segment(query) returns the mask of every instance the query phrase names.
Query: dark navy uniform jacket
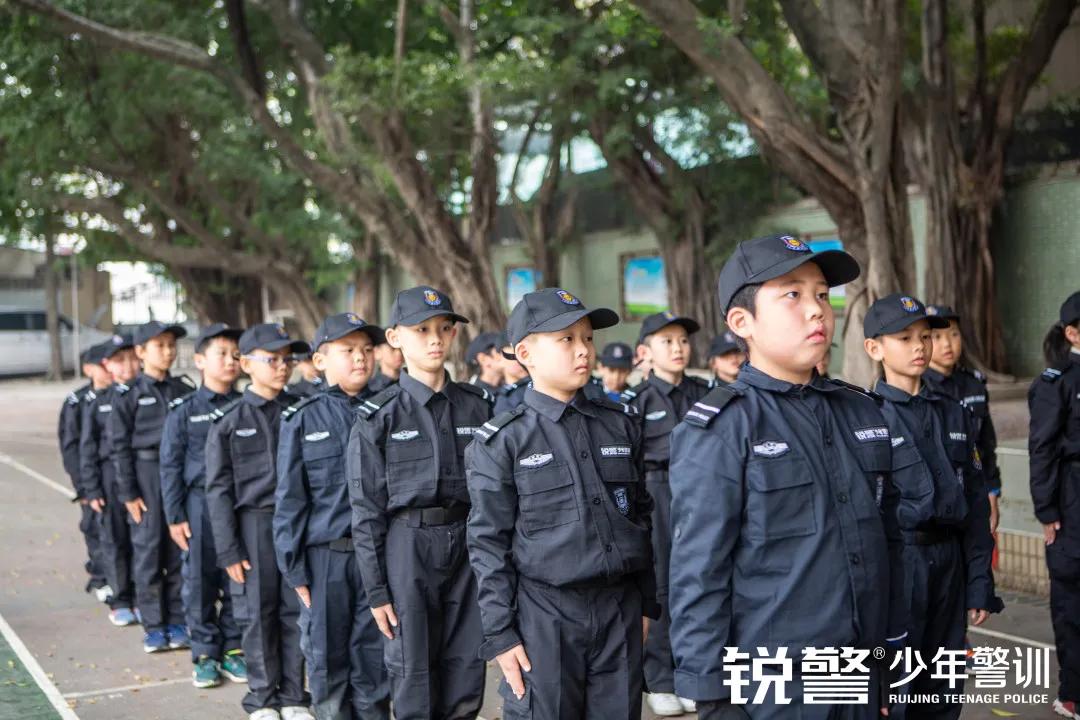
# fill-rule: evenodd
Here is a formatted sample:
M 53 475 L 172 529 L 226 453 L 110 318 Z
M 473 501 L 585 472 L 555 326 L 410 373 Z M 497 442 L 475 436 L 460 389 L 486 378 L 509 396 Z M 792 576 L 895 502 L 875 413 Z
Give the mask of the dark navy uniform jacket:
M 305 548 L 351 537 L 351 512 L 345 468 L 345 457 L 350 430 L 356 418 L 357 407 L 371 394 L 366 389 L 353 398 L 336 386 L 330 386 L 323 392 L 307 398 L 287 409 L 282 415 L 277 455 L 277 484 L 273 525 L 275 549 L 279 567 L 287 583 L 293 588 L 309 585 L 311 578 L 307 567 Z
M 63 466 L 71 481 L 77 497 L 81 497 L 81 491 L 79 477 L 80 470 L 79 447 L 81 432 L 82 411 L 84 400 L 92 389 L 92 385 L 87 383 L 74 390 L 66 397 L 60 413 L 58 425 L 58 436 Z
M 187 377 L 167 375 L 164 380 L 158 381 L 141 372 L 129 386 L 118 387 L 114 393 L 110 423 L 111 456 L 115 465 L 119 497 L 122 502 L 129 502 L 141 496 L 136 475 L 135 462 L 138 451 L 158 451 L 169 404 L 174 400 L 184 396 L 197 389 Z
M 989 401 L 985 377 L 981 372 L 957 366 L 948 377 L 932 369 L 927 369 L 923 376 L 923 382 L 936 392 L 953 398 L 970 410 L 975 420 L 975 437 L 980 456 L 985 484 L 989 492 L 999 494 L 1001 489 L 1001 478 L 996 456 L 997 438 L 989 408 Z
M 366 389 L 370 393 L 377 393 L 397 383 L 398 381 L 383 374 L 379 371 L 376 375 L 372 377 Z
M 696 404 L 671 434 L 672 544 L 670 579 L 672 645 L 676 663 L 675 691 L 681 696 L 702 700 L 729 699 L 722 660 L 725 645 L 745 649 L 787 647 L 796 658 L 803 647 L 877 647 L 903 637 L 906 625 L 901 537 L 896 518 L 898 496 L 891 482 L 892 457 L 889 431 L 876 401 L 864 391 L 817 377 L 805 386 L 791 385 L 744 364 L 736 383 L 712 391 Z
M 289 385 L 285 387 L 285 391 L 292 396 L 299 397 L 307 397 L 323 391 L 326 387 L 325 381 L 321 377 L 317 377 L 311 381 L 301 378 L 298 382 Z
M 555 586 L 606 585 L 629 579 L 640 587 L 645 615 L 659 617 L 650 537 L 652 501 L 644 487 L 639 418 L 630 406 L 578 393 L 568 404 L 529 388 L 521 406 L 486 423 L 466 450 L 468 489 L 472 504 L 467 534 L 471 565 L 476 575 L 484 634 L 481 657 L 489 659 L 521 642 L 516 626 L 516 589 L 519 576 Z
M 189 491 L 203 492 L 205 488 L 205 445 L 214 411 L 241 396 L 234 390 L 222 395 L 202 386 L 197 390 L 171 402 L 163 429 L 160 450 L 160 470 L 163 506 L 166 519 L 169 524 L 187 522 L 186 501 Z
M 516 382 L 504 385 L 497 393 L 494 409 L 494 414 L 497 415 L 515 409 L 523 403 L 526 392 L 531 386 L 531 378 L 527 376 Z
M 470 503 L 465 481 L 464 451 L 478 428 L 491 418 L 492 395 L 478 386 L 448 381 L 440 394 L 403 372 L 398 383 L 366 400 L 359 410 L 360 419 L 352 428 L 346 461 L 353 515 L 352 531 L 362 578 L 370 606 L 377 607 L 391 602 L 386 571 L 385 541 L 391 517 L 402 510 L 412 508 L 466 506 Z
M 709 386 L 706 381 L 688 375 L 676 386 L 651 373 L 648 378 L 623 394 L 622 400 L 635 407 L 643 420 L 644 459 L 646 470 L 667 472 L 670 458 L 670 434 L 689 409 L 708 392 Z
M 205 446 L 206 470 L 206 500 L 219 566 L 223 568 L 250 558 L 243 546 L 237 519 L 238 513 L 252 511 L 273 512 L 277 485 L 276 458 L 281 416 L 286 409 L 300 401 L 299 397 L 283 392 L 270 401 L 247 389 L 240 399 L 214 410 Z
M 1061 526 L 1054 544 L 1071 557 L 1080 558 L 1080 354 L 1073 350 L 1065 367 L 1049 368 L 1033 381 L 1028 394 L 1030 412 L 1029 443 L 1030 488 L 1036 517 L 1043 525 L 1060 521 Z
M 882 409 L 890 430 L 894 461 L 893 482 L 901 496 L 898 513 L 901 530 L 907 533 L 915 531 L 953 531 L 961 541 L 966 573 L 966 607 L 998 611 L 991 568 L 993 541 L 989 526 L 989 506 L 975 434 L 976 422 L 971 413 L 949 396 L 938 394 L 925 385 L 917 396 L 913 396 L 880 380 L 874 390 L 885 399 Z
M 120 387 L 125 392 L 128 386 L 121 384 L 114 384 L 100 391 L 89 391 L 83 403 L 79 448 L 80 474 L 80 496 L 89 499 L 101 499 L 105 497 L 103 486 L 103 464 L 110 461 L 112 447 L 109 434 L 113 400 Z

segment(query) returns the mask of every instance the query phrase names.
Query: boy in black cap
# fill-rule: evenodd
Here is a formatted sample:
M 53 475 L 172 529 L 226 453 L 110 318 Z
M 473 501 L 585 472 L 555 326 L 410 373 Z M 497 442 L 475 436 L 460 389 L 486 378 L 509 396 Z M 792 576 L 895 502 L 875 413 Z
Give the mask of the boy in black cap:
M 577 297 L 561 289 L 549 288 L 526 294 L 512 311 L 507 330 L 515 356 L 529 371 L 533 380 L 522 405 L 485 423 L 465 452 L 471 508 L 467 533 L 470 561 L 477 577 L 484 638 L 480 657 L 497 660 L 504 677 L 499 689 L 505 718 L 571 718 L 640 719 L 642 641 L 650 619 L 659 617 L 650 538 L 651 500 L 643 485 L 639 418 L 631 407 L 601 398 L 587 398 L 583 391 L 594 355 L 593 331 L 618 324 L 618 316 L 609 309 L 588 310 Z
M 501 347 L 500 342 L 500 334 L 493 332 L 484 332 L 479 334 L 469 344 L 466 351 L 466 360 L 473 374 L 468 382 L 483 389 L 494 396 L 503 383 Z
M 404 357 L 399 349 L 384 342 L 375 347 L 375 357 L 378 367 L 378 371 L 372 378 L 368 385 L 368 392 L 373 393 L 380 392 L 398 381 L 404 362 Z
M 115 626 L 122 627 L 136 624 L 137 618 L 133 611 L 134 591 L 131 574 L 132 560 L 131 532 L 126 509 L 118 496 L 110 437 L 110 421 L 115 394 L 126 391 L 138 372 L 138 364 L 130 337 L 116 335 L 101 345 L 101 363 L 112 383 L 105 388 L 89 391 L 83 405 L 79 447 L 80 475 L 80 493 L 96 516 L 105 574 L 113 591 L 108 603 L 110 607 L 109 620 Z
M 184 612 L 191 644 L 193 685 L 199 689 L 220 685 L 222 674 L 235 682 L 246 682 L 246 668 L 240 646 L 240 630 L 235 621 L 225 573 L 219 568 L 206 509 L 204 448 L 213 412 L 240 397 L 234 386 L 240 372 L 237 341 L 243 330 L 216 322 L 203 329 L 195 343 L 194 362 L 202 377 L 200 389 L 172 401 L 162 430 L 160 453 L 160 471 L 162 504 L 172 540 L 183 552 L 182 563 Z
M 604 393 L 611 401 L 619 401 L 622 393 L 627 389 L 627 380 L 633 369 L 633 352 L 629 345 L 619 342 L 614 342 L 605 345 L 597 360 L 597 368 Z
M 142 371 L 126 391 L 118 386 L 110 421 L 112 452 L 120 498 L 132 518 L 133 571 L 137 605 L 144 627 L 143 649 L 148 653 L 189 647 L 190 641 L 184 623 L 180 548 L 171 539 L 162 504 L 159 464 L 159 447 L 169 403 L 197 388 L 185 376 L 173 377 L 169 371 L 176 357 L 176 341 L 187 334 L 183 327 L 152 321 L 138 327 L 134 336 L 135 352 L 142 365 Z
M 386 639 L 385 659 L 390 675 L 394 716 L 399 720 L 475 718 L 482 704 L 486 665 L 478 656 L 482 635 L 476 587 L 465 548 L 465 523 L 469 510 L 463 454 L 478 428 L 490 419 L 494 397 L 480 386 L 452 382 L 444 366 L 459 324 L 469 321 L 454 311 L 451 299 L 439 290 L 423 286 L 399 292 L 392 307 L 386 341 L 403 352 L 406 370 L 394 385 L 364 401 L 351 434 L 346 462 L 353 513 L 353 538 L 361 574 L 374 618 Z
M 904 634 L 902 545 L 895 514 L 897 496 L 889 477 L 892 462 L 889 432 L 876 400 L 863 390 L 816 376 L 815 366 L 831 342 L 835 321 L 828 288 L 854 280 L 860 272 L 854 258 L 840 251 L 815 252 L 792 236 L 771 236 L 740 243 L 720 272 L 719 300 L 728 328 L 749 346 L 749 359 L 731 386 L 715 388 L 694 405 L 671 435 L 671 524 L 674 530 L 670 563 L 670 606 L 676 694 L 696 700 L 701 720 L 735 715 L 723 648 L 734 647 L 755 657 L 759 646 L 774 655 L 778 647 L 787 647 L 796 659 L 803 648 L 850 647 L 871 651 Z M 798 660 L 784 690 L 792 705 L 780 704 L 767 685 L 770 674 L 752 678 L 741 695 L 752 699 L 762 690 L 763 703 L 741 707 L 751 718 L 788 718 L 797 705 L 803 718 L 878 718 L 887 701 L 880 692 L 881 669 L 870 660 L 867 692 L 853 694 L 852 705 L 806 704 Z
M 970 410 L 975 419 L 977 445 L 983 465 L 983 474 L 989 495 L 991 533 L 996 532 L 999 518 L 998 504 L 1001 491 L 1000 471 L 996 459 L 997 438 L 989 408 L 989 397 L 986 377 L 981 371 L 968 368 L 961 364 L 963 352 L 963 337 L 960 330 L 958 313 L 948 306 L 940 305 L 927 305 L 927 314 L 948 321 L 948 326 L 931 330 L 934 347 L 929 367 L 923 375 L 923 382 L 937 393 L 952 397 Z
M 669 512 L 671 496 L 668 473 L 670 457 L 669 446 L 670 433 L 690 408 L 708 392 L 708 382 L 685 374 L 691 355 L 690 335 L 700 330 L 698 321 L 668 312 L 648 316 L 643 322 L 638 343 L 652 370 L 644 381 L 624 393 L 623 400 L 631 404 L 644 420 L 643 447 L 646 487 L 655 504 L 652 520 L 653 556 L 657 581 L 657 601 L 664 610 L 645 643 L 644 674 L 649 707 L 657 715 L 668 716 L 697 711 L 692 700 L 678 697 L 674 691 L 674 666 L 670 642 L 670 619 L 667 612 L 668 574 L 672 529 Z
M 312 720 L 308 707 L 310 699 L 304 689 L 303 660 L 300 643 L 300 598 L 284 581 L 276 563 L 273 540 L 274 493 L 277 485 L 276 458 L 280 420 L 284 409 L 302 399 L 283 391 L 289 375 L 288 359 L 294 354 L 311 354 L 308 344 L 290 339 L 280 325 L 267 323 L 250 327 L 239 337 L 240 367 L 252 380 L 240 399 L 214 411 L 206 444 L 206 504 L 219 566 L 227 572 L 234 613 L 243 630 L 242 645 L 247 666 L 248 690 L 241 704 L 252 720 Z
M 746 354 L 736 335 L 728 329 L 711 340 L 709 350 L 708 365 L 714 376 L 710 382 L 710 389 L 719 386 L 728 385 L 736 380 L 740 368 L 746 359 Z
M 884 376 L 874 388 L 884 399 L 882 409 L 887 421 L 893 450 L 893 482 L 902 497 L 897 512 L 904 541 L 904 569 L 909 601 L 906 645 L 930 659 L 943 650 L 964 651 L 965 607 L 972 625 L 979 626 L 1002 605 L 995 597 L 991 563 L 993 544 L 988 521 L 988 505 L 971 415 L 949 396 L 937 394 L 921 383 L 934 349 L 930 331 L 947 327 L 947 321 L 927 313 L 921 302 L 909 296 L 895 293 L 873 302 L 864 319 L 865 350 L 871 358 L 882 364 Z M 963 705 L 946 702 L 945 695 L 960 693 L 948 680 L 921 673 L 903 689 L 904 694 L 924 698 L 938 696 L 939 702 L 918 702 L 895 708 L 892 717 L 958 717 Z
M 300 380 L 285 386 L 285 391 L 294 396 L 301 397 L 307 397 L 321 391 L 325 388 L 325 382 L 312 360 L 312 353 L 309 351 L 294 353 L 289 360 L 295 364 L 295 368 L 300 374 Z M 302 343 L 305 347 L 309 347 L 306 343 Z
M 382 328 L 368 324 L 353 312 L 328 316 L 315 332 L 313 361 L 326 379 L 327 389 L 288 408 L 282 415 L 277 458 L 277 484 L 273 522 L 274 544 L 279 570 L 301 600 L 301 643 L 308 665 L 308 680 L 316 717 L 322 720 L 389 718 L 387 674 L 383 661 L 383 641 L 369 608 L 353 546 L 352 519 L 344 455 L 358 408 L 371 394 L 367 386 L 374 367 L 374 347 L 385 340 Z
M 113 590 L 108 586 L 98 524 L 88 501 L 81 493 L 79 448 L 83 407 L 90 391 L 103 391 L 111 382 L 108 373 L 101 364 L 103 353 L 107 345 L 103 343 L 89 348 L 80 354 L 81 373 L 90 381 L 68 394 L 61 408 L 58 425 L 58 437 L 63 466 L 71 480 L 81 512 L 79 527 L 87 548 L 87 560 L 84 566 L 89 576 L 85 591 L 94 593 L 99 602 L 108 602 Z

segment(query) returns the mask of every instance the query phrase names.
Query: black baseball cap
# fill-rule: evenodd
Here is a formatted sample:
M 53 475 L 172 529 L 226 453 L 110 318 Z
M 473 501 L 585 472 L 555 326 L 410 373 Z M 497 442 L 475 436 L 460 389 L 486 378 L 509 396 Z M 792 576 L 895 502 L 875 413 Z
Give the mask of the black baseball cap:
M 708 352 L 708 357 L 710 358 L 741 350 L 742 349 L 738 343 L 737 337 L 729 330 L 728 330 L 712 338 Z
M 598 358 L 598 362 L 609 368 L 631 369 L 633 365 L 633 352 L 631 348 L 628 344 L 620 342 L 613 342 L 604 346 L 603 350 Z
M 455 322 L 468 323 L 468 319 L 454 312 L 451 300 L 448 295 L 428 286 L 418 286 L 398 293 L 391 308 L 389 326 L 415 326 L 433 317 L 442 316 L 447 316 Z
M 926 305 L 926 314 L 930 316 L 934 316 L 948 321 L 952 320 L 959 321 L 960 317 L 958 313 L 949 306 L 945 305 L 931 304 Z
M 385 335 L 382 328 L 367 323 L 355 313 L 338 313 L 325 318 L 316 331 L 313 339 L 312 346 L 316 351 L 325 343 L 340 339 L 351 333 L 359 331 L 365 332 L 375 345 L 385 342 Z
M 135 331 L 133 339 L 134 345 L 143 345 L 151 339 L 160 335 L 167 333 L 172 333 L 177 340 L 187 336 L 187 332 L 181 325 L 175 324 L 168 324 L 157 321 L 150 321 L 139 326 Z
M 738 244 L 720 272 L 718 284 L 718 297 L 721 310 L 726 313 L 733 297 L 743 286 L 766 282 L 786 274 L 807 262 L 813 262 L 819 266 L 830 288 L 850 282 L 859 276 L 860 270 L 857 262 L 852 256 L 841 250 L 827 250 L 816 253 L 803 241 L 790 235 L 774 235 L 745 241 Z
M 310 346 L 304 341 L 291 339 L 283 326 L 276 323 L 261 323 L 248 328 L 239 338 L 239 349 L 242 354 L 246 355 L 258 349 L 275 352 L 286 348 L 290 353 L 303 353 L 310 352 Z
M 540 332 L 550 332 L 567 328 L 583 318 L 588 317 L 594 330 L 607 328 L 618 324 L 619 320 L 617 313 L 607 308 L 587 309 L 577 297 L 562 289 L 556 288 L 546 288 L 525 294 L 512 310 L 507 327 L 508 344 L 513 348 L 529 334 Z M 503 352 L 508 357 L 513 358 L 514 354 Z
M 241 328 L 232 328 L 226 323 L 214 323 L 203 329 L 198 336 L 195 343 L 196 352 L 201 352 L 206 344 L 212 339 L 218 337 L 226 337 L 237 341 L 245 331 Z
M 864 319 L 864 337 L 871 338 L 899 332 L 919 320 L 926 319 L 931 328 L 948 328 L 949 321 L 941 317 L 928 314 L 925 306 L 918 300 L 910 296 L 897 293 L 876 300 L 868 310 Z
M 1067 326 L 1072 325 L 1080 319 L 1080 291 L 1076 291 L 1067 298 L 1060 308 L 1059 319 L 1062 326 Z
M 132 336 L 128 335 L 114 334 L 111 339 L 104 342 L 102 351 L 101 360 L 103 361 L 112 357 L 119 352 L 134 347 L 134 342 Z
M 465 358 L 467 363 L 474 363 L 478 354 L 490 352 L 493 349 L 501 349 L 504 345 L 500 345 L 501 337 L 501 333 L 491 332 L 482 332 L 468 344 Z
M 80 365 L 90 364 L 91 365 L 96 365 L 101 363 L 105 356 L 107 349 L 111 347 L 111 341 L 107 341 L 90 346 L 80 354 Z
M 669 311 L 649 315 L 643 320 L 637 344 L 643 343 L 646 337 L 655 333 L 669 325 L 678 325 L 684 328 L 688 334 L 693 334 L 700 330 L 700 324 L 692 318 L 677 316 Z

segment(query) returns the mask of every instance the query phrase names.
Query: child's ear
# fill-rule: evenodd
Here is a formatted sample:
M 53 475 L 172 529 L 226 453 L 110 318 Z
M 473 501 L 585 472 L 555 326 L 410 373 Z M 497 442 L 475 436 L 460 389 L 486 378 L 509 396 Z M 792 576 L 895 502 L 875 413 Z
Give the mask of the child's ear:
M 1064 332 L 1066 339 L 1071 345 L 1076 346 L 1080 345 L 1080 327 L 1073 325 L 1066 325 L 1064 328 Z
M 201 353 L 196 353 L 193 357 L 196 369 L 201 371 L 205 369 L 206 364 L 205 355 Z
M 326 358 L 322 353 L 315 351 L 312 356 L 312 362 L 316 369 L 321 372 L 325 372 L 326 368 Z
M 877 362 L 881 362 L 883 358 L 883 351 L 880 342 L 875 338 L 864 339 L 864 348 L 870 358 Z
M 753 316 L 747 308 L 737 307 L 730 309 L 726 317 L 726 321 L 728 328 L 739 337 L 745 340 L 751 337 L 753 326 Z
M 386 341 L 389 346 L 396 349 L 401 349 L 399 330 L 396 326 L 385 329 L 385 335 Z

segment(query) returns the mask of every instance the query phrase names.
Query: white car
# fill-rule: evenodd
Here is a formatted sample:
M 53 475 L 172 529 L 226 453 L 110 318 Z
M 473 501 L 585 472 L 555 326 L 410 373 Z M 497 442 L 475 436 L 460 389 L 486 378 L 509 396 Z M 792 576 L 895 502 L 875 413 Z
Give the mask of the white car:
M 36 309 L 0 306 L 0 376 L 43 373 L 48 371 L 50 360 L 50 348 L 49 337 L 46 327 L 46 312 L 41 309 Z M 62 360 L 65 371 L 71 372 L 74 366 L 73 347 L 75 333 L 71 320 L 61 314 L 59 318 Z M 78 341 L 80 352 L 105 340 L 112 335 L 80 324 Z

